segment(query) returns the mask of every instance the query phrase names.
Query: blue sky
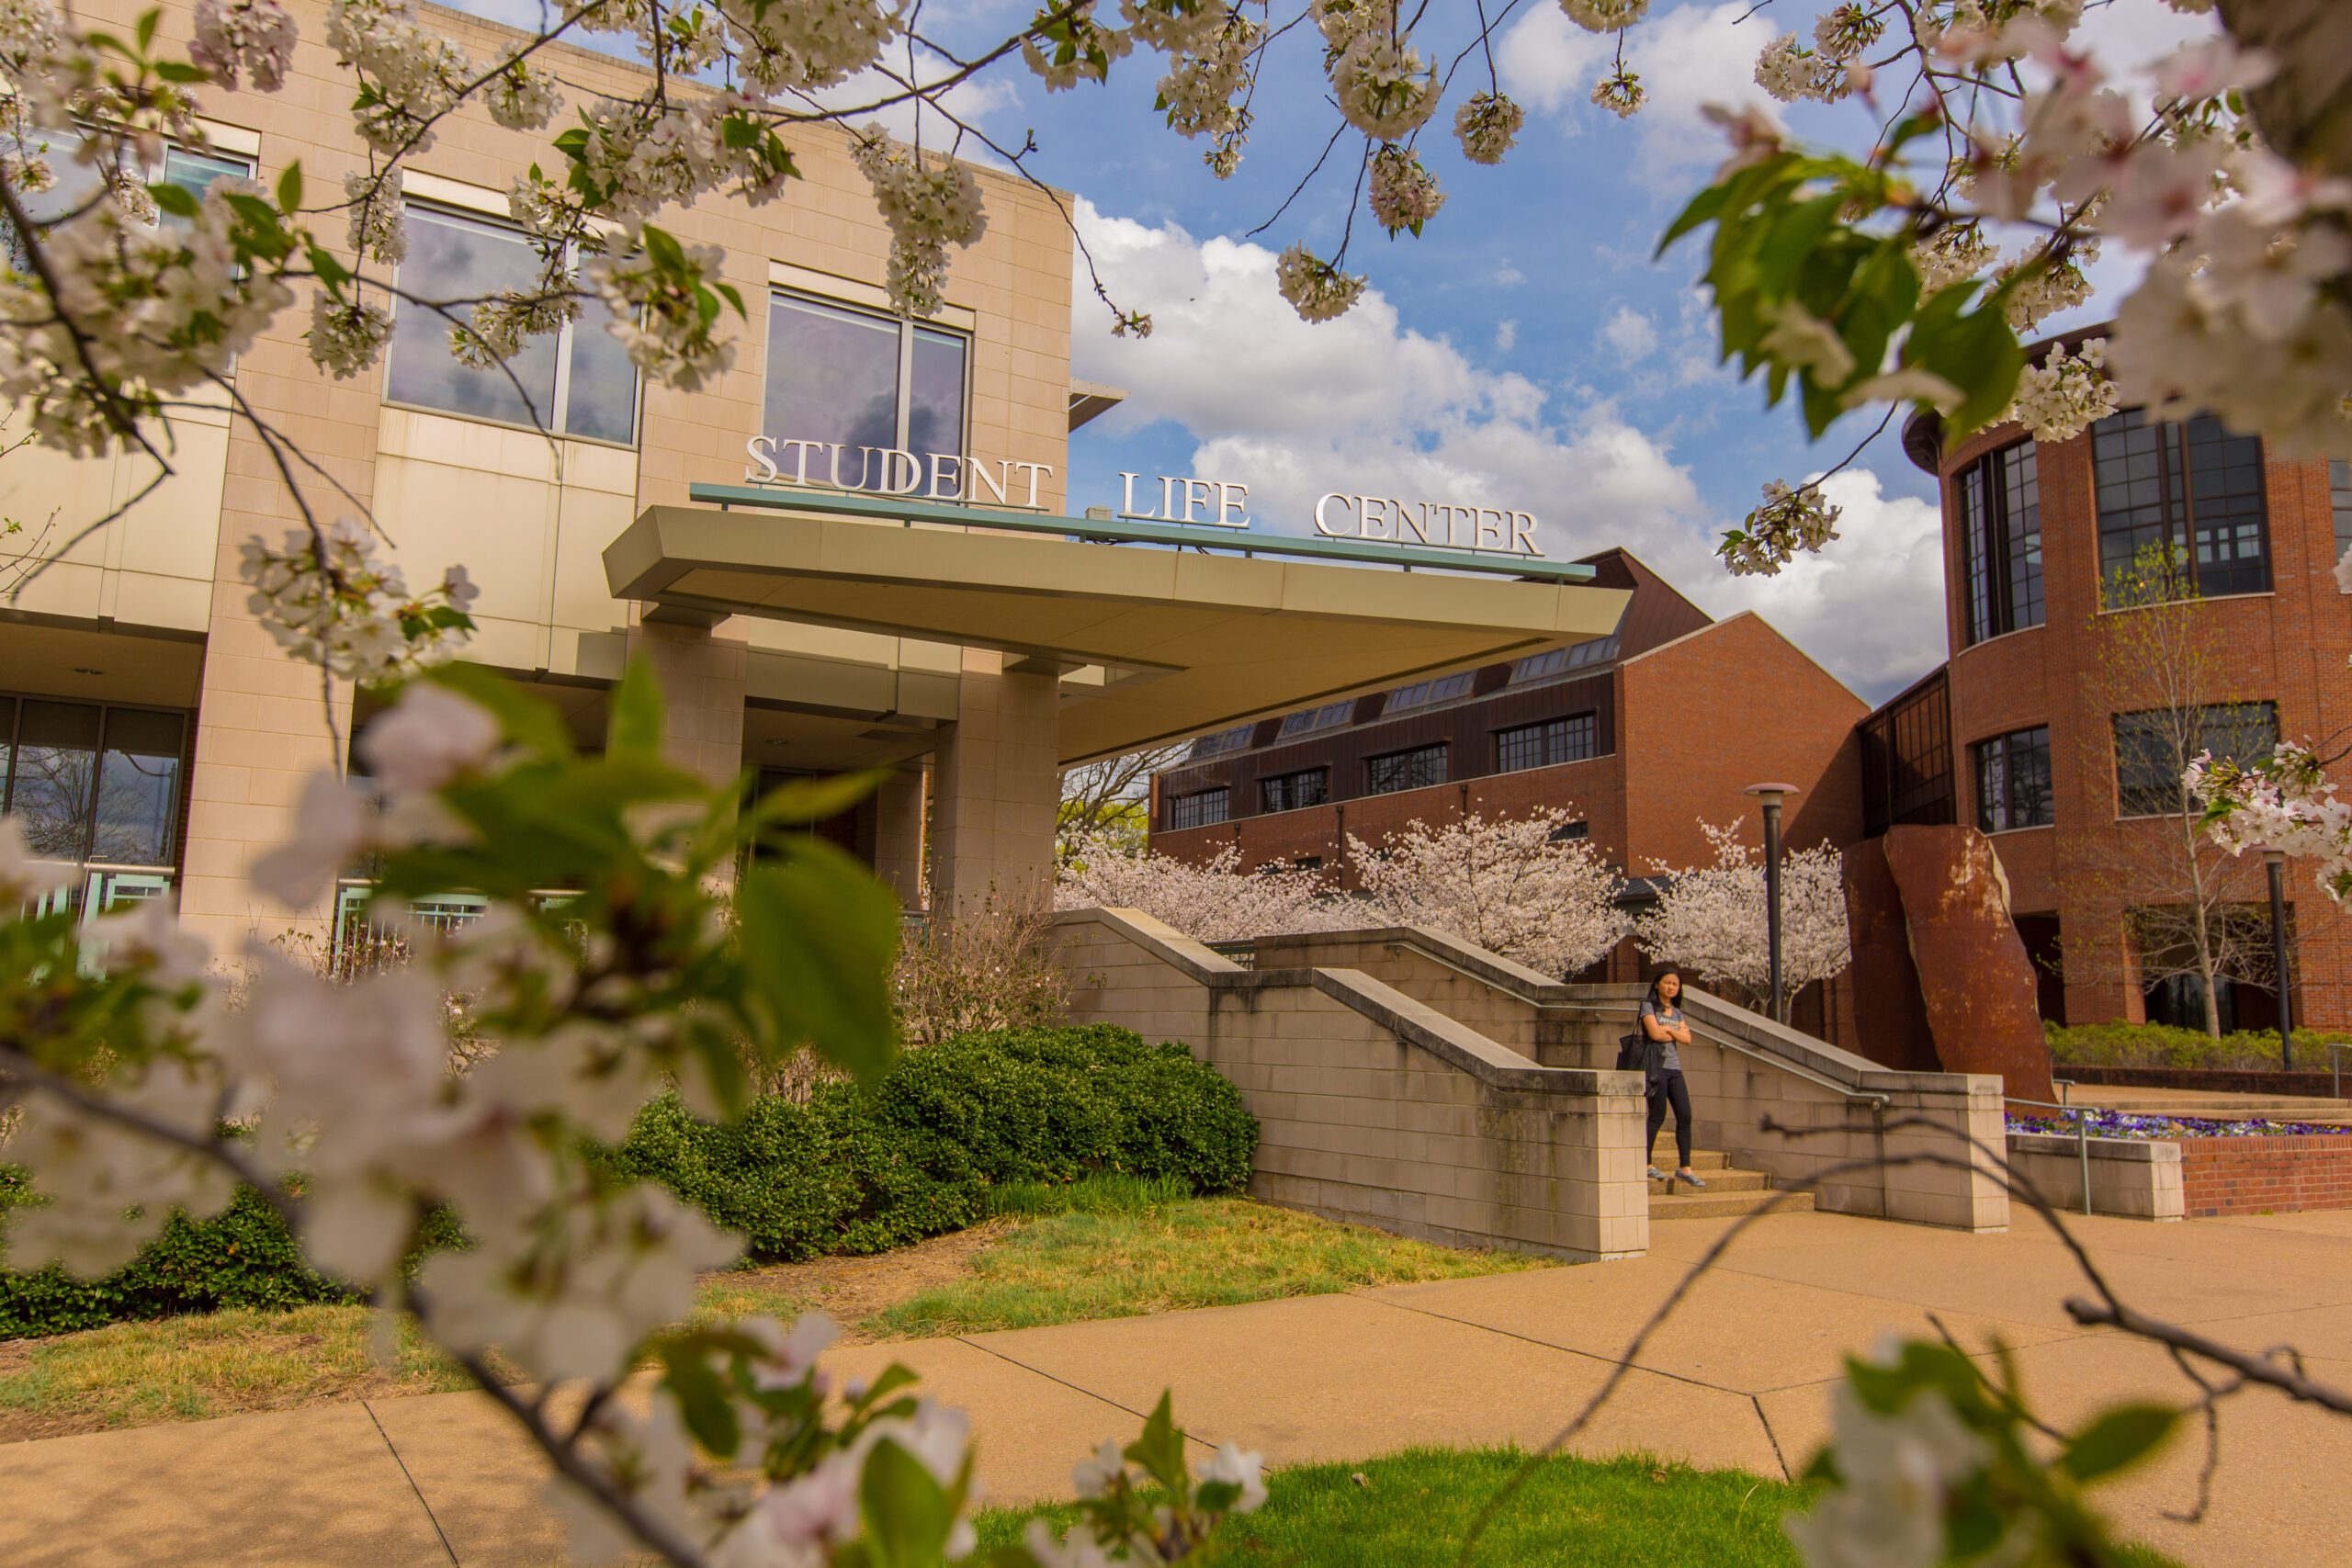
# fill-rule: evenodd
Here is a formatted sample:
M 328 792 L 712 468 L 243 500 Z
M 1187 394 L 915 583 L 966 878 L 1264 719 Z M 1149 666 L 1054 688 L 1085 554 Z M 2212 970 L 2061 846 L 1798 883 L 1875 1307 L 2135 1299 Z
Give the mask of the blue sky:
M 1114 66 L 1110 85 L 1052 94 L 1018 66 L 957 91 L 956 108 L 1009 147 L 1035 132 L 1034 175 L 1080 197 L 1080 229 L 1114 299 L 1156 318 L 1149 340 L 1116 340 L 1080 275 L 1072 374 L 1125 389 L 1129 400 L 1072 437 L 1069 505 L 1117 503 L 1120 470 L 1247 481 L 1257 527 L 1305 532 L 1314 495 L 1337 489 L 1510 506 L 1537 514 L 1546 554 L 1567 557 L 1627 546 L 1713 615 L 1755 609 L 1870 701 L 1893 694 L 1944 657 L 1941 552 L 1931 481 L 1905 460 L 1892 431 L 1830 489 L 1847 513 L 1830 552 L 1770 580 L 1732 580 L 1711 555 L 1714 537 L 1755 504 L 1764 480 L 1814 475 L 1846 455 L 1848 429 L 1810 443 L 1792 408 L 1766 411 L 1761 390 L 1716 366 L 1712 320 L 1693 280 L 1703 265 L 1703 234 L 1653 261 L 1656 238 L 1724 153 L 1720 135 L 1698 115 L 1706 101 L 1770 103 L 1750 80 L 1756 51 L 1778 31 L 1810 27 L 1815 6 L 1658 2 L 1628 56 L 1652 95 L 1645 112 L 1623 123 L 1586 101 L 1610 46 L 1569 23 L 1551 0 L 1519 0 L 1497 38 L 1500 82 L 1530 114 L 1518 147 L 1498 169 L 1464 161 L 1450 130 L 1453 103 L 1486 84 L 1484 62 L 1471 56 L 1419 146 L 1449 198 L 1422 238 L 1391 240 L 1360 209 L 1347 262 L 1373 288 L 1349 317 L 1314 327 L 1299 322 L 1273 290 L 1273 256 L 1296 238 L 1330 256 L 1351 208 L 1360 136 L 1344 135 L 1322 175 L 1257 239 L 1339 123 L 1319 75 L 1320 40 L 1304 25 L 1278 42 L 1255 99 L 1256 122 L 1240 172 L 1220 183 L 1150 107 L 1159 58 L 1141 51 Z M 2085 25 L 2107 54 L 2146 59 L 2201 28 L 2154 0 L 2112 0 Z M 1027 8 L 1001 0 L 928 0 L 924 28 L 956 43 L 1000 38 Z M 1797 133 L 1865 146 L 1871 128 L 1858 106 L 1778 110 Z M 1432 6 L 1418 38 L 1447 62 L 1468 39 L 1468 7 Z M 488 16 L 529 6 L 529 0 L 475 0 Z M 936 146 L 948 129 L 926 122 L 922 141 Z M 2112 260 L 2094 276 L 2129 282 Z

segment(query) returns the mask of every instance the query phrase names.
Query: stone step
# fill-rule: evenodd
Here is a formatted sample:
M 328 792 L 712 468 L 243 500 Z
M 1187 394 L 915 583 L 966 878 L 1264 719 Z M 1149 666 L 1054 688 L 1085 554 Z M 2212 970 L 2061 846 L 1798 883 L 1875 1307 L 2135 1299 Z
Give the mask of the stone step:
M 1751 1213 L 1781 1199 L 1775 1213 L 1807 1212 L 1815 1207 L 1813 1192 L 1779 1194 L 1767 1190 L 1746 1191 L 1690 1193 L 1650 1197 L 1649 1216 L 1653 1221 L 1691 1218 L 1735 1216 Z
M 1694 1165 L 1693 1169 L 1706 1183 L 1705 1190 L 1716 1192 L 1751 1191 L 1768 1190 L 1772 1186 L 1770 1176 L 1764 1173 L 1719 1168 L 1702 1168 Z M 1666 1180 L 1650 1180 L 1647 1185 L 1654 1197 L 1694 1190 L 1670 1174 Z
M 1730 1168 L 1730 1159 L 1725 1152 L 1703 1149 L 1693 1149 L 1690 1168 L 1702 1174 L 1710 1170 Z M 1653 1145 L 1651 1162 L 1663 1170 L 1672 1170 L 1675 1167 L 1676 1146 L 1668 1137 Z

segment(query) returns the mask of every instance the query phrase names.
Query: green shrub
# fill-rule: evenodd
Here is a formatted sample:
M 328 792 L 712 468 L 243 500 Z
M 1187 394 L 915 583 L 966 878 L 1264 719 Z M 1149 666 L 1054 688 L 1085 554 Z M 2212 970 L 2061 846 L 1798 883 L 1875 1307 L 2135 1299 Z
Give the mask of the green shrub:
M 2116 1023 L 2068 1027 L 2044 1023 L 2053 1064 L 2154 1068 L 2277 1071 L 2280 1066 L 2279 1041 L 2276 1031 L 2238 1031 L 2214 1039 L 2200 1031 L 2163 1025 Z M 2298 1064 L 2307 1068 L 2324 1068 L 2328 1061 L 2327 1043 L 2352 1044 L 2352 1033 L 2297 1029 L 2294 1037 Z
M 754 1258 L 791 1260 L 836 1252 L 872 1253 L 972 1224 L 992 1212 L 990 1193 L 1014 1184 L 1064 1185 L 1101 1173 L 1179 1183 L 1185 1193 L 1238 1190 L 1249 1176 L 1257 1131 L 1232 1085 L 1177 1044 L 1147 1045 L 1133 1031 L 1102 1025 L 1016 1030 L 965 1036 L 908 1053 L 870 1092 L 844 1083 L 821 1086 L 807 1104 L 764 1100 L 731 1126 L 699 1122 L 673 1097 L 649 1104 L 613 1158 L 618 1175 L 660 1181 L 725 1226 L 746 1234 Z

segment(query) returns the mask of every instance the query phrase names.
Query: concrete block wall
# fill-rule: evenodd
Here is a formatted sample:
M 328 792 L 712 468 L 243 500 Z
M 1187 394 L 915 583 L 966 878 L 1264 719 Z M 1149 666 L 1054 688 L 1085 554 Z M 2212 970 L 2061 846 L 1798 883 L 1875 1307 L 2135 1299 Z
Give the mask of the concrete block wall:
M 1819 1208 L 1979 1230 L 2000 1230 L 2008 1224 L 2009 1202 L 1994 1156 L 2005 1139 L 1998 1077 L 1900 1073 L 1695 990 L 1686 1007 L 1699 1029 L 1681 1058 L 1697 1120 L 1696 1140 L 1790 1186 L 1814 1182 Z M 1566 985 L 1440 932 L 1401 927 L 1259 939 L 1256 956 L 1261 971 L 1276 963 L 1348 964 L 1550 1066 L 1612 1069 L 1619 1037 L 1633 1031 L 1641 985 Z M 1710 1032 L 1749 1048 L 1746 1053 L 1707 1039 Z M 1802 1136 L 1763 1130 L 1766 1120 Z
M 1498 1247 L 1591 1260 L 1645 1252 L 1648 1223 L 1639 1080 L 1629 1073 L 1547 1067 L 1364 972 L 1333 965 L 1242 969 L 1135 910 L 1066 912 L 1057 923 L 1061 954 L 1078 981 L 1070 1010 L 1074 1021 L 1121 1022 L 1152 1038 L 1181 1039 L 1233 1081 L 1261 1126 L 1252 1195 L 1343 1220 L 1459 1246 Z
M 2013 1174 L 2030 1182 L 2045 1200 L 2061 1212 L 2079 1214 L 2083 1210 L 2084 1147 L 2087 1146 L 2092 1211 L 2095 1214 L 2165 1221 L 2180 1220 L 2186 1212 L 2182 1145 L 2176 1142 L 2092 1137 L 2083 1145 L 2064 1134 L 2010 1134 L 2006 1142 Z

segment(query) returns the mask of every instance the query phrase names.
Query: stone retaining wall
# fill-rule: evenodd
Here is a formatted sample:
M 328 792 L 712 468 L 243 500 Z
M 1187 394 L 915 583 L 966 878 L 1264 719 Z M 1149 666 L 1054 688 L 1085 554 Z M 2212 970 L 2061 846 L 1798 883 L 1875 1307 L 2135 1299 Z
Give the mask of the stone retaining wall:
M 1076 981 L 1069 1010 L 1072 1021 L 1121 1023 L 1154 1040 L 1180 1040 L 1235 1083 L 1261 1127 L 1251 1195 L 1339 1219 L 1454 1245 L 1498 1247 L 1588 1260 L 1640 1255 L 1649 1236 L 1639 1075 L 1546 1066 L 1361 970 L 1340 965 L 1266 964 L 1246 970 L 1136 911 L 1091 909 L 1058 915 L 1053 939 Z
M 2173 1222 L 2181 1219 L 2186 1212 L 2182 1144 L 2178 1142 L 2095 1137 L 2087 1140 L 2093 1213 Z M 2083 1148 L 2072 1135 L 2013 1134 L 2007 1140 L 2013 1173 L 2029 1181 L 2056 1209 L 2074 1214 L 2083 1212 Z

